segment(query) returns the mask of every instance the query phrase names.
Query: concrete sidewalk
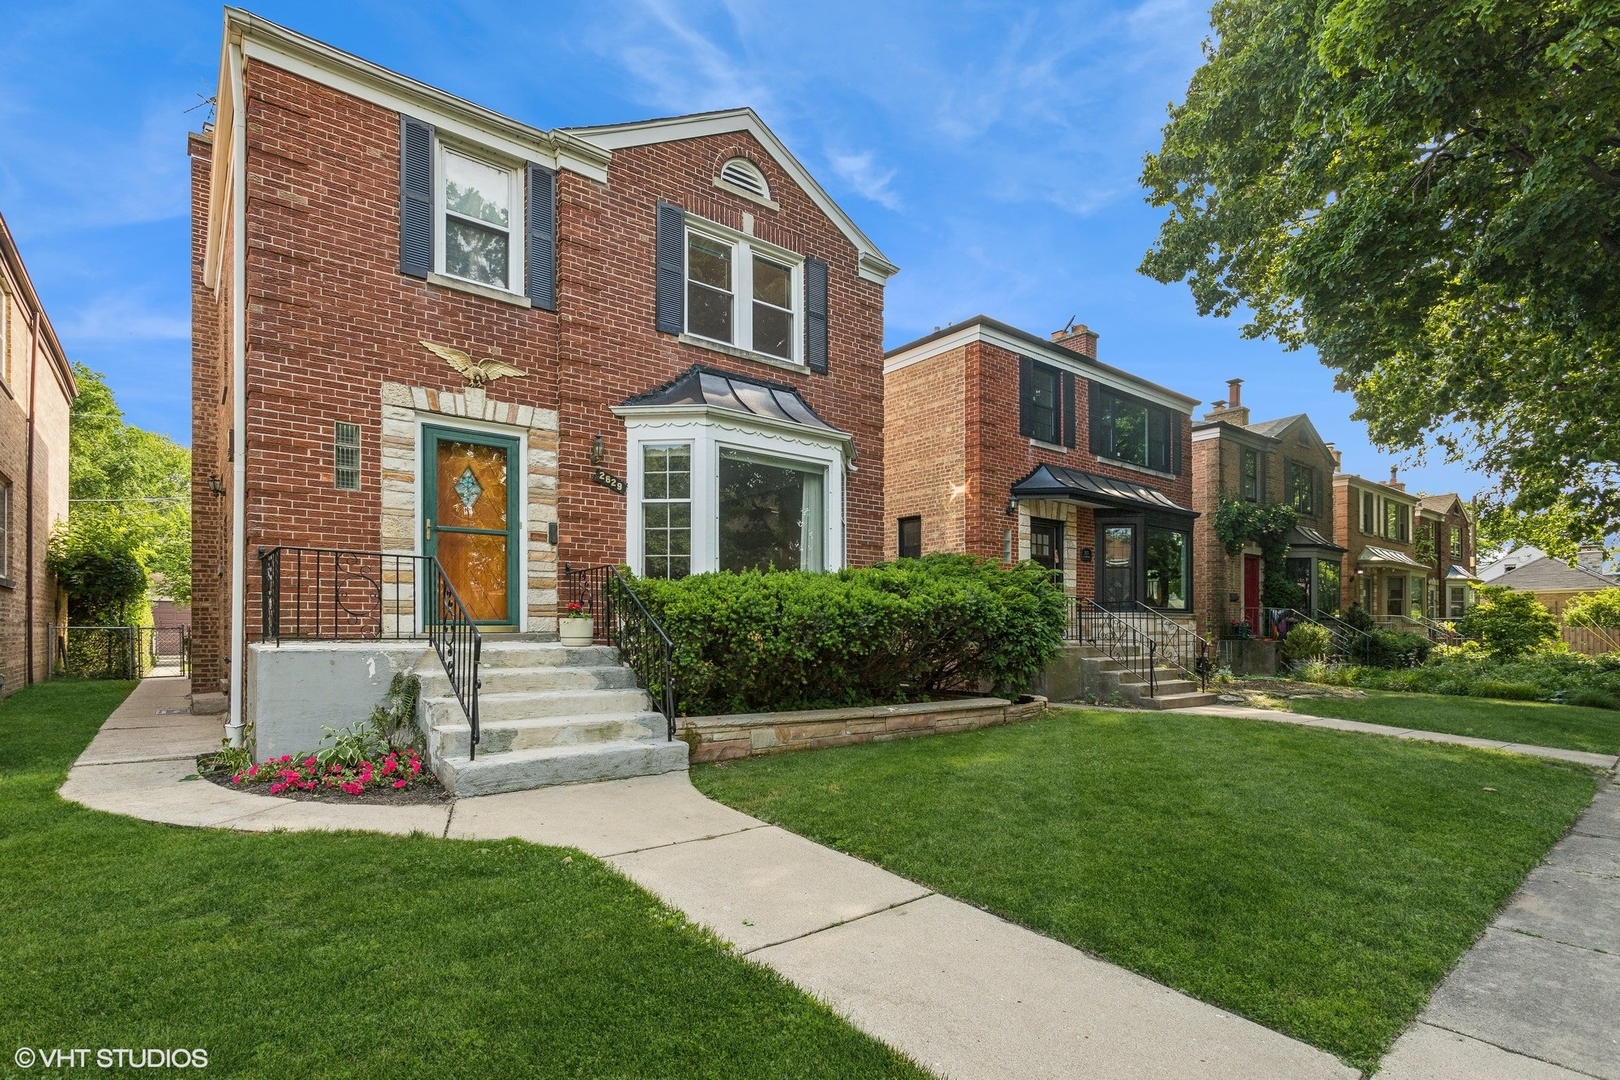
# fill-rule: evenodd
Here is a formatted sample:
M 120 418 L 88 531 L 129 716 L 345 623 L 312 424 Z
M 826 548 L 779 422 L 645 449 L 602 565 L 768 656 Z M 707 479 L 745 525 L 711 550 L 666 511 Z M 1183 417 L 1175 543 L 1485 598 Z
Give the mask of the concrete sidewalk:
M 1594 753 L 1516 743 L 1342 719 L 1320 717 L 1283 711 L 1242 706 L 1216 706 L 1187 707 L 1179 712 L 1189 714 L 1234 717 L 1403 738 L 1412 740 L 1471 746 L 1581 764 L 1606 771 L 1613 771 L 1620 762 L 1620 756 Z
M 100 810 L 177 824 L 253 830 L 354 829 L 401 833 L 416 830 L 468 840 L 517 837 L 538 843 L 576 847 L 610 863 L 637 883 L 830 1005 L 852 1024 L 952 1078 L 1065 1077 L 1307 1080 L 1358 1076 L 1323 1052 L 862 862 L 727 808 L 699 794 L 682 773 L 463 799 L 442 808 L 292 802 L 234 791 L 190 777 L 195 756 L 219 746 L 220 721 L 184 714 L 185 681 L 151 678 L 116 711 L 69 774 L 62 796 Z

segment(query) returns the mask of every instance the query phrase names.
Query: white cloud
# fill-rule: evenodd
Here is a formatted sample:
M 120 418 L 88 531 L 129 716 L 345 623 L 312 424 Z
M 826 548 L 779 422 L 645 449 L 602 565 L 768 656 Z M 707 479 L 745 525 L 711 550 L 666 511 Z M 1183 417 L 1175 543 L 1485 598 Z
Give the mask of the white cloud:
M 891 210 L 898 210 L 902 207 L 899 197 L 889 186 L 897 171 L 892 168 L 883 171 L 876 163 L 874 152 L 843 153 L 829 150 L 827 155 L 834 172 L 861 196 Z
M 170 309 L 148 298 L 142 291 L 130 291 L 100 293 L 89 302 L 79 307 L 66 319 L 55 320 L 54 325 L 70 354 L 82 343 L 97 343 L 139 341 L 168 341 L 189 339 L 191 332 L 190 316 Z

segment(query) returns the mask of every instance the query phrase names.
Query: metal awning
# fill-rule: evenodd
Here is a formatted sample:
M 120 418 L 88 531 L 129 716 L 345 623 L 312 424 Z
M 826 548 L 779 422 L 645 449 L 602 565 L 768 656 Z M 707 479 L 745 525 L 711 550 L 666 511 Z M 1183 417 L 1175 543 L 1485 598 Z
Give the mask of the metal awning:
M 1065 500 L 1093 508 L 1147 510 L 1190 517 L 1198 516 L 1195 511 L 1177 504 L 1162 492 L 1149 486 L 1043 463 L 1011 487 L 1011 494 L 1018 499 L 1048 499 Z
M 1375 566 L 1393 566 L 1428 571 L 1430 567 L 1401 552 L 1376 546 L 1369 545 L 1364 547 L 1358 557 L 1359 563 Z
M 1338 545 L 1325 535 L 1314 529 L 1304 525 L 1296 525 L 1290 532 L 1288 540 L 1290 548 L 1315 549 L 1343 554 L 1347 549 Z
M 796 425 L 848 440 L 849 434 L 823 421 L 794 388 L 788 385 L 751 380 L 717 369 L 695 365 L 674 379 L 650 391 L 631 397 L 613 411 L 620 415 L 629 410 L 683 407 L 715 408 L 781 424 Z
M 1445 576 L 1448 581 L 1457 581 L 1478 583 L 1482 579 L 1459 564 L 1451 564 Z

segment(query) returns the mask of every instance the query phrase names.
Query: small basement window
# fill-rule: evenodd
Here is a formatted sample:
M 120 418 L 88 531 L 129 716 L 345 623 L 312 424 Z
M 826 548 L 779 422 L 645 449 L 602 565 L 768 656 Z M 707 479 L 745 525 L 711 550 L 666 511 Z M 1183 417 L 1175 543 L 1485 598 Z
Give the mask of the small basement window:
M 358 425 L 339 421 L 335 423 L 334 442 L 335 488 L 342 490 L 360 490 L 360 430 Z
M 757 167 L 745 158 L 738 157 L 728 160 L 722 167 L 720 173 L 721 179 L 763 199 L 769 199 L 769 189 L 764 177 Z
M 920 516 L 911 516 L 898 519 L 898 558 L 919 559 L 922 554 L 922 520 Z

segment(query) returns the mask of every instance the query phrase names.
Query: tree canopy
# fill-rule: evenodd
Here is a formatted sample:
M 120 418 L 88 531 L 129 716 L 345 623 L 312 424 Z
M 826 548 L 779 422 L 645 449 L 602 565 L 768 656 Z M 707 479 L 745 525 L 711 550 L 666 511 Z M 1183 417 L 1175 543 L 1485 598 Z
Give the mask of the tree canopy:
M 71 553 L 84 564 L 109 567 L 133 556 L 161 594 L 182 602 L 190 599 L 190 451 L 167 437 L 127 424 L 103 375 L 78 362 L 73 366 L 80 394 L 72 405 L 69 453 L 70 516 L 65 532 L 53 541 L 53 554 L 59 563 Z
M 1215 34 L 1181 104 L 1172 106 L 1160 151 L 1147 157 L 1143 177 L 1151 203 L 1170 212 L 1141 270 L 1162 282 L 1188 280 L 1200 313 L 1227 316 L 1247 308 L 1246 337 L 1272 337 L 1288 347 L 1314 346 L 1342 389 L 1352 391 L 1374 442 L 1391 450 L 1436 447 L 1485 471 L 1496 484 L 1481 500 L 1487 520 L 1559 510 L 1579 536 L 1602 536 L 1620 525 L 1620 111 L 1620 1 L 1607 0 L 1220 0 L 1211 11 Z

